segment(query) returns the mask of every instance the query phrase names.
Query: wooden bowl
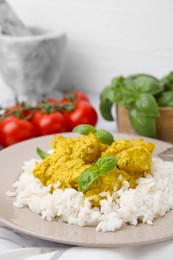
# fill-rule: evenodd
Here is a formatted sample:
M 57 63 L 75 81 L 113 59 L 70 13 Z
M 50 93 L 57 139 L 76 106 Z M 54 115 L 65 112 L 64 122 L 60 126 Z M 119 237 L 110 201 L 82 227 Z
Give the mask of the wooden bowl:
M 173 143 L 173 108 L 169 107 L 159 108 L 160 112 L 160 116 L 156 119 L 156 125 L 157 139 L 158 139 L 171 143 Z M 117 125 L 119 132 L 127 133 L 132 134 L 137 134 L 133 128 L 132 127 L 129 120 L 128 113 L 128 108 L 127 108 L 123 106 L 116 106 L 117 124 Z

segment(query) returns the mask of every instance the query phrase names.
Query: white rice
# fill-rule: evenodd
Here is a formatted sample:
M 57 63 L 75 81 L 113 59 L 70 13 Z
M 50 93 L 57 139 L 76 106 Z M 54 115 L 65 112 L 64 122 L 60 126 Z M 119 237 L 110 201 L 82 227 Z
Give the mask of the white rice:
M 173 162 L 162 161 L 159 157 L 152 160 L 152 175 L 147 175 L 146 178 L 142 178 L 138 179 L 136 189 L 129 188 L 128 181 L 124 182 L 124 186 L 119 191 L 115 191 L 112 196 L 107 195 L 107 198 L 100 201 L 101 208 L 93 208 L 89 200 L 84 198 L 83 193 L 77 191 L 69 188 L 63 191 L 57 187 L 61 184 L 59 183 L 55 185 L 56 188 L 53 193 L 50 193 L 51 185 L 45 187 L 38 179 L 33 176 L 32 171 L 36 160 L 33 159 L 24 163 L 23 171 L 18 180 L 14 183 L 15 193 L 9 193 L 6 195 L 15 195 L 16 197 L 15 206 L 20 208 L 27 207 L 33 212 L 41 215 L 43 219 L 50 221 L 54 220 L 61 221 L 71 224 L 82 226 L 96 226 L 96 231 L 114 231 L 126 224 L 137 225 L 138 222 L 152 224 L 154 219 L 158 218 L 173 208 Z M 117 198 L 116 202 L 112 198 Z

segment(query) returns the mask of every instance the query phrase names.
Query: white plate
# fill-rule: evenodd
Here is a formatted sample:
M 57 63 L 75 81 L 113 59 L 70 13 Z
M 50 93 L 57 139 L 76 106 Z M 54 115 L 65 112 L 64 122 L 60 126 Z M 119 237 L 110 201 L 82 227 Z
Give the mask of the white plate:
M 41 216 L 33 213 L 27 208 L 20 209 L 13 206 L 13 201 L 16 199 L 5 195 L 7 191 L 11 189 L 12 184 L 16 181 L 21 171 L 21 167 L 24 161 L 33 158 L 37 158 L 36 149 L 37 146 L 44 150 L 45 149 L 50 149 L 49 142 L 53 139 L 53 135 L 40 137 L 19 143 L 5 149 L 0 152 L 0 167 L 1 171 L 0 176 L 0 220 L 5 224 L 15 230 L 43 239 L 62 243 L 94 247 L 116 247 L 135 246 L 154 243 L 171 239 L 173 238 L 173 211 L 171 211 L 161 218 L 155 221 L 153 225 L 141 224 L 134 226 L 126 226 L 114 232 L 96 232 L 94 227 L 80 227 L 54 221 L 50 222 L 41 219 Z M 173 151 L 173 145 L 153 139 L 143 138 L 146 140 L 150 140 L 156 144 L 155 155 L 160 153 L 168 159 L 172 159 L 172 155 L 169 156 L 169 152 Z M 115 134 L 115 139 L 125 138 L 128 139 L 136 138 L 138 136 L 123 134 Z M 67 133 L 65 135 L 72 137 L 75 134 Z M 162 152 L 168 149 L 168 153 L 164 153 Z

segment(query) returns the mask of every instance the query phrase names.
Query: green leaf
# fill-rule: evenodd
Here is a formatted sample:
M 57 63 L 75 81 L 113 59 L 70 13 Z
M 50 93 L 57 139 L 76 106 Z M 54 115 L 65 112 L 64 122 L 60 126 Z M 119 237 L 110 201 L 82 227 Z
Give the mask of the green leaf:
M 142 92 L 143 93 L 150 93 L 154 95 L 155 94 L 157 94 L 161 92 L 162 90 L 163 92 L 163 86 L 158 79 L 154 78 L 153 76 L 145 75 L 141 75 L 137 76 L 134 80 L 136 88 Z
M 103 117 L 105 119 L 109 121 L 113 121 L 114 119 L 112 115 L 112 110 L 113 102 L 108 98 L 109 92 L 110 92 L 112 88 L 111 86 L 108 86 L 101 92 L 100 97 L 100 104 L 99 106 L 101 114 Z
M 103 173 L 101 174 L 106 174 L 114 169 L 118 162 L 118 158 L 115 156 L 106 156 L 99 158 L 97 161 L 95 166 L 97 167 L 98 172 Z
M 152 75 L 144 73 L 136 73 L 138 74 L 133 74 L 128 76 L 127 78 L 126 76 L 126 79 L 130 78 L 135 79 L 139 77 L 144 76 L 150 78 L 152 78 L 158 81 L 158 79 Z
M 94 181 L 95 180 L 96 180 L 98 176 L 99 178 L 98 172 L 97 174 L 97 170 L 94 169 L 94 166 L 93 168 L 89 168 L 87 169 L 83 172 L 82 173 L 79 177 L 78 180 L 78 190 L 82 192 L 84 192 Z
M 149 116 L 156 117 L 160 115 L 159 110 L 158 104 L 157 103 L 155 99 L 152 95 L 153 94 L 147 93 L 142 93 L 138 96 L 138 100 L 137 98 L 135 105 L 135 108 L 147 116 Z
M 114 169 L 118 162 L 118 161 L 117 157 L 113 156 L 106 156 L 98 159 L 94 167 L 89 168 L 82 172 L 78 179 L 78 190 L 82 192 L 89 188 L 90 185 L 98 178 L 103 174 L 107 174 Z
M 132 89 L 136 88 L 135 83 L 135 77 L 133 76 L 130 76 L 126 77 L 124 81 L 124 85 L 129 88 Z
M 111 86 L 114 88 L 120 87 L 124 86 L 124 77 L 122 76 L 118 76 L 120 77 L 116 77 L 112 79 Z
M 101 130 L 97 130 L 96 132 L 96 136 L 100 141 L 101 143 L 105 144 L 110 145 L 114 142 L 114 138 L 112 134 L 109 132 L 105 130 L 99 129 Z
M 162 92 L 157 101 L 160 108 L 161 107 L 173 107 L 173 91 L 167 91 L 163 93 Z
M 78 133 L 85 135 L 88 135 L 90 132 L 95 133 L 96 131 L 96 129 L 92 126 L 88 124 L 82 124 L 80 125 L 79 125 L 73 128 L 73 132 Z
M 165 77 L 164 77 L 160 80 L 163 85 L 165 89 L 165 90 L 170 91 L 168 90 L 173 90 L 173 72 L 168 73 Z
M 41 159 L 45 159 L 49 154 L 46 152 L 42 150 L 38 147 L 37 148 L 37 153 L 40 157 Z
M 111 102 L 119 105 L 127 106 L 128 107 L 133 106 L 131 105 L 135 102 L 136 94 L 133 90 L 129 89 L 124 86 L 122 87 L 116 88 L 111 90 L 108 94 L 108 95 L 109 100 L 113 101 Z
M 147 116 L 138 110 L 134 108 L 133 108 L 129 110 L 129 118 L 132 126 L 136 132 L 137 134 L 149 137 L 155 138 L 156 136 L 156 119 L 155 117 L 151 117 Z

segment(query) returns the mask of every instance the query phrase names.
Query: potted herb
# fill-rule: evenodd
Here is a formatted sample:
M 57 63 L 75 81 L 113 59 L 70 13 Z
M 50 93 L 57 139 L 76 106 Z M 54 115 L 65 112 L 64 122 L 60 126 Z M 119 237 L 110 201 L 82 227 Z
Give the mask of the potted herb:
M 113 79 L 110 85 L 104 88 L 100 95 L 100 110 L 102 115 L 106 120 L 113 121 L 114 119 L 112 113 L 112 107 L 115 103 L 116 107 L 118 128 L 120 132 L 133 133 L 149 137 L 156 138 L 170 142 L 173 142 L 173 72 L 171 72 L 161 79 L 158 79 L 152 75 L 142 74 L 131 75 L 126 77 L 121 76 Z

